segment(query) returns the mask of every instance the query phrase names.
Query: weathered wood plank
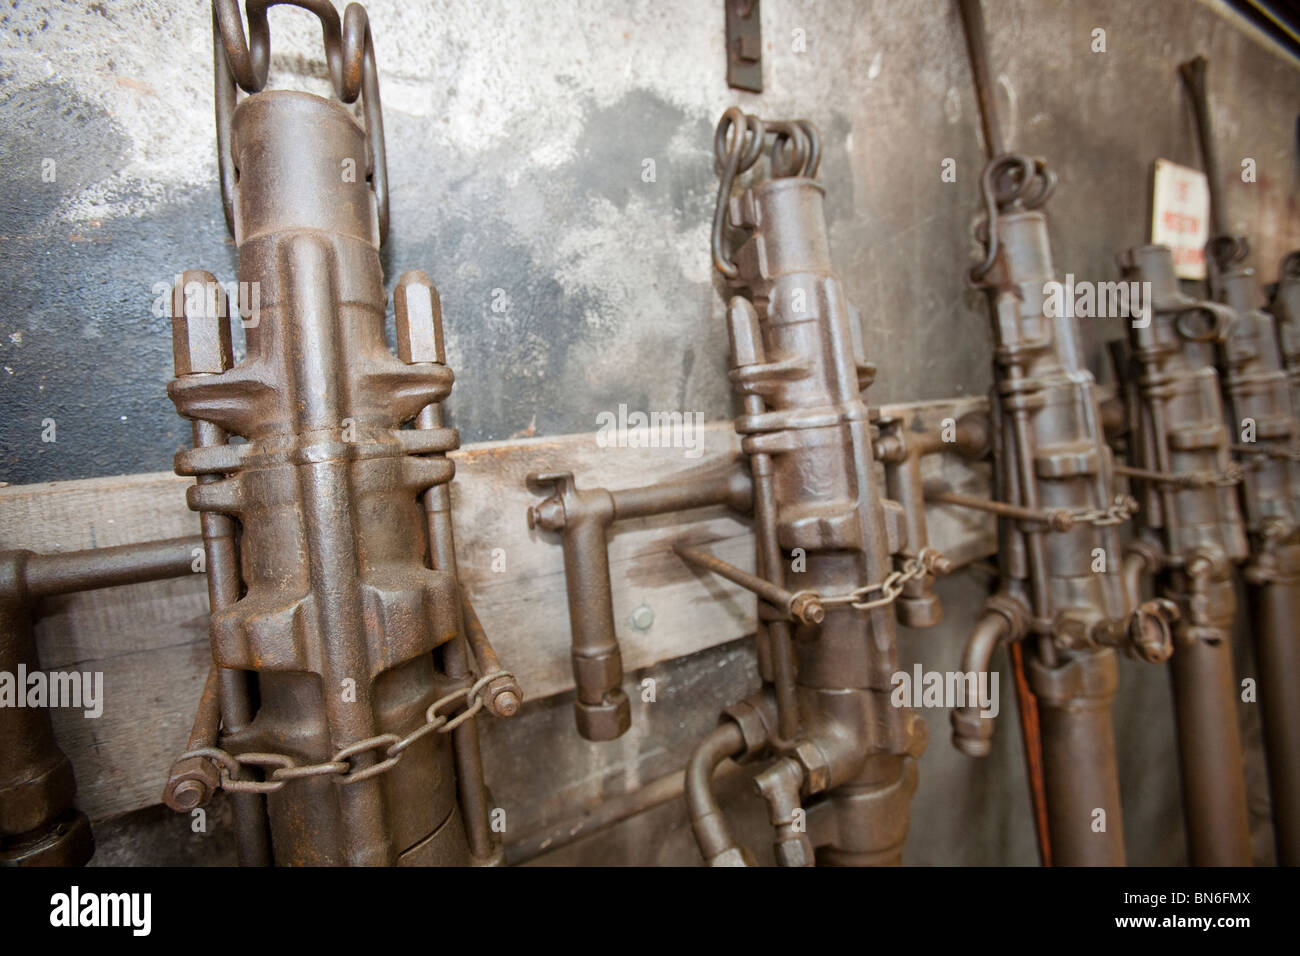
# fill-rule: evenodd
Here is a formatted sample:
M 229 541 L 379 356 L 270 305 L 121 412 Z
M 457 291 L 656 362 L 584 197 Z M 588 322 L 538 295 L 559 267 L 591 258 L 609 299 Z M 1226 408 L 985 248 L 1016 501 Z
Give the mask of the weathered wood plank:
M 56 730 L 77 771 L 83 809 L 97 819 L 158 802 L 167 767 L 184 743 L 207 665 L 205 584 L 199 575 L 189 579 L 116 588 L 48 600 L 41 609 L 38 633 L 44 667 L 103 672 L 106 699 L 103 717 L 91 720 L 71 711 L 55 712 Z M 531 471 L 572 470 L 585 487 L 628 488 L 722 464 L 739 450 L 730 422 L 705 425 L 700 457 L 689 460 L 680 448 L 603 448 L 593 434 L 470 445 L 452 454 L 458 469 L 453 498 L 461 574 L 498 652 L 533 699 L 570 691 L 569 628 L 559 536 L 527 529 L 525 509 L 539 498 L 524 483 Z M 753 541 L 746 522 L 718 508 L 620 523 L 610 535 L 609 546 L 617 630 L 628 672 L 730 641 L 753 631 L 755 606 L 752 597 L 730 583 L 693 572 L 671 553 L 671 541 L 686 532 L 737 566 L 753 570 Z M 0 548 L 25 548 L 46 552 L 98 547 L 197 533 L 199 523 L 183 502 L 189 479 L 158 473 L 0 489 Z M 960 563 L 993 551 L 993 526 L 986 515 L 938 506 L 929 511 L 931 542 Z M 968 493 L 987 493 L 987 469 L 937 455 L 925 461 L 924 474 Z M 982 398 L 889 407 L 888 411 L 925 426 L 985 405 Z M 643 631 L 630 625 L 632 611 L 643 604 L 653 611 L 653 624 Z

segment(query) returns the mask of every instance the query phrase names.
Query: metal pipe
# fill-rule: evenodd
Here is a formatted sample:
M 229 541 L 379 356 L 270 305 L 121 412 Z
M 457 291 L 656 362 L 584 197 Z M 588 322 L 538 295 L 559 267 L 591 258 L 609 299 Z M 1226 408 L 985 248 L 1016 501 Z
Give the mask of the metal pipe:
M 1043 738 L 1044 782 L 1046 790 L 1050 844 L 1056 866 L 1123 866 L 1125 859 L 1117 763 L 1110 706 L 1118 686 L 1118 668 L 1114 651 L 1107 648 L 1078 654 L 1057 667 L 1048 666 L 1032 653 L 1028 663 L 1029 679 L 1037 700 Z
M 691 753 L 685 773 L 685 795 L 692 828 L 705 860 L 712 866 L 736 866 L 753 865 L 748 853 L 737 846 L 726 819 L 713 791 L 713 779 L 719 765 L 729 757 L 737 756 L 745 750 L 745 740 L 738 725 L 730 721 L 721 724 L 701 741 Z
M 614 492 L 603 489 L 579 489 L 571 472 L 542 472 L 529 475 L 529 486 L 551 488 L 552 495 L 528 509 L 529 526 L 562 533 L 566 588 L 572 638 L 571 657 L 575 680 L 575 721 L 580 734 L 587 740 L 613 740 L 625 733 L 631 722 L 630 704 L 622 688 L 623 668 L 614 620 L 606 535 L 610 523 L 621 518 L 644 517 L 678 510 L 724 504 L 741 511 L 751 507 L 752 485 L 744 466 L 733 463 L 720 470 L 660 484 Z
M 806 817 L 800 803 L 800 789 L 804 781 L 804 772 L 799 762 L 790 756 L 775 761 L 757 775 L 754 780 L 755 787 L 768 804 L 770 822 L 775 831 L 774 848 L 778 865 L 788 867 L 812 867 L 815 863 L 814 849 L 807 831 Z
M 489 674 L 502 669 L 502 665 L 468 596 L 462 590 L 462 613 L 467 637 L 480 674 Z M 523 691 L 513 676 L 505 676 L 492 681 L 484 690 L 485 708 L 495 716 L 507 718 L 516 714 L 523 701 Z
M 991 661 L 996 648 L 1011 637 L 1012 630 L 1010 622 L 1002 612 L 986 610 L 979 619 L 966 645 L 962 659 L 962 671 L 967 674 L 985 675 L 992 669 Z M 953 745 L 972 758 L 987 756 L 991 749 L 991 741 L 994 730 L 992 719 L 983 717 L 978 701 L 954 709 L 951 713 Z
M 28 554 L 23 580 L 26 593 L 29 600 L 91 590 L 187 576 L 193 574 L 196 557 L 203 550 L 203 540 L 199 535 L 102 548 L 49 554 Z
M 986 36 L 980 0 L 961 0 L 959 6 L 973 74 L 987 155 L 989 159 L 1003 154 L 1006 149 L 998 121 L 995 92 L 986 49 Z
M 1300 674 L 1300 640 L 1297 635 L 1300 619 L 1300 578 L 1293 567 L 1289 576 L 1249 586 L 1259 678 L 1259 690 L 1278 865 L 1300 867 L 1300 695 L 1296 691 L 1293 675 Z
M 777 734 L 782 741 L 793 741 L 799 733 L 801 720 L 797 695 L 797 680 L 791 628 L 785 620 L 764 620 L 760 613 L 756 631 L 760 664 L 767 663 L 767 672 L 762 675 L 773 683 L 777 710 Z M 748 457 L 752 479 L 752 505 L 756 563 L 759 576 L 778 587 L 784 587 L 785 567 L 777 532 L 778 501 L 774 481 L 775 471 L 771 455 L 753 449 Z M 759 332 L 757 311 L 747 299 L 737 295 L 729 305 L 727 316 L 732 372 L 737 376 L 764 362 L 765 352 Z M 741 398 L 746 416 L 760 416 L 767 409 L 762 395 L 750 393 Z
M 0 865 L 80 866 L 89 860 L 95 848 L 88 818 L 74 807 L 76 784 L 72 765 L 57 744 L 48 707 L 0 706 Z M 24 571 L 32 553 L 23 551 L 0 552 L 0 671 L 12 675 L 40 668 Z
M 725 505 L 738 513 L 746 513 L 752 508 L 752 481 L 742 458 L 725 468 L 714 470 L 708 474 L 641 487 L 609 492 L 613 502 L 613 520 L 626 520 L 719 505 Z
M 716 574 L 752 592 L 785 615 L 808 624 L 818 624 L 825 618 L 825 610 L 817 594 L 809 592 L 790 592 L 728 563 L 705 551 L 678 541 L 673 544 L 673 551 L 686 562 L 696 567 Z
M 1191 98 L 1202 158 L 1203 168 L 1209 185 L 1210 205 L 1210 234 L 1211 238 L 1226 235 L 1226 224 L 1220 195 L 1217 156 L 1214 146 L 1209 108 L 1206 95 L 1205 80 L 1207 61 L 1204 56 L 1198 56 L 1179 65 L 1179 74 Z
M 1173 569 L 1166 576 L 1164 588 L 1183 607 L 1201 612 L 1184 616 L 1177 626 L 1177 647 L 1170 661 L 1177 728 L 1189 862 L 1196 866 L 1246 866 L 1252 863 L 1243 759 L 1237 713 L 1238 692 L 1231 653 L 1230 634 L 1234 610 L 1230 571 L 1225 565 L 1213 566 L 1199 558 L 1185 570 Z
M 496 842 L 491 831 L 477 722 L 473 716 L 452 731 L 452 747 L 456 770 L 457 792 L 463 815 L 470 852 L 476 865 L 494 865 L 503 861 L 503 850 Z M 444 483 L 433 486 L 425 492 L 422 501 L 426 517 L 431 566 L 458 579 L 458 574 L 449 487 Z M 443 665 L 448 678 L 466 682 L 473 677 L 469 662 L 470 616 L 483 644 L 487 637 L 461 589 L 459 634 L 443 648 Z M 443 428 L 443 413 L 440 403 L 430 403 L 416 416 L 415 429 L 429 431 Z M 427 284 L 433 288 L 423 273 L 408 273 L 399 278 L 398 286 L 408 295 L 411 286 Z M 406 295 L 402 295 L 402 308 L 405 312 Z
M 1029 508 L 947 491 L 926 492 L 926 499 L 934 502 L 959 506 L 994 514 L 1005 517 L 1047 525 L 1053 531 L 1062 532 L 1070 530 L 1074 525 L 1074 519 L 1069 510 Z
M 242 586 L 234 520 L 226 515 L 208 511 L 199 515 L 205 554 L 210 615 L 225 612 L 239 600 Z M 205 713 L 206 688 L 186 751 L 218 746 L 221 728 L 231 735 L 240 733 L 252 722 L 255 710 L 252 674 L 244 670 L 214 666 L 217 676 L 218 727 L 211 726 Z M 231 793 L 230 798 L 235 820 L 237 858 L 242 866 L 268 866 L 273 862 L 265 796 L 257 793 Z M 203 806 L 215 788 L 212 763 L 201 758 L 184 758 L 173 766 L 168 787 L 188 776 L 189 795 L 173 789 L 171 802 L 164 793 L 164 803 L 182 811 L 191 797 Z M 228 435 L 219 425 L 198 418 L 192 422 L 193 448 L 215 448 L 227 445 Z M 198 474 L 196 484 L 212 484 L 223 479 L 219 474 Z M 226 318 L 224 334 L 229 335 L 229 306 L 222 291 L 221 315 Z M 214 277 L 205 273 L 203 278 L 219 290 Z M 240 770 L 235 779 L 248 779 L 252 774 Z

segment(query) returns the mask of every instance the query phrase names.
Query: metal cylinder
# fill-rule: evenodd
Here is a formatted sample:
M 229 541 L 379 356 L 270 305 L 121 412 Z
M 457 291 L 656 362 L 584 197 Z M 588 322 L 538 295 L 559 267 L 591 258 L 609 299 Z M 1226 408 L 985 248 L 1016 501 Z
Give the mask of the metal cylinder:
M 1300 575 L 1293 572 L 1289 577 L 1253 585 L 1249 587 L 1259 680 L 1259 700 L 1261 708 L 1277 860 L 1281 866 L 1300 866 L 1300 697 L 1295 686 L 1295 676 L 1300 673 Z
M 731 225 L 750 232 L 736 251 L 738 274 L 730 284 L 743 295 L 730 303 L 733 381 L 745 397 L 761 396 L 762 403 L 748 402 L 736 425 L 745 452 L 755 459 L 770 459 L 777 554 L 766 556 L 761 567 L 776 567 L 787 590 L 844 595 L 869 582 L 880 582 L 893 570 L 892 555 L 905 552 L 902 521 L 892 531 L 873 466 L 873 436 L 861 391 L 870 373 L 857 355 L 851 308 L 831 264 L 822 186 L 807 174 L 771 178 L 740 192 L 731 202 Z M 805 790 L 825 795 L 838 821 L 833 838 L 816 849 L 818 862 L 849 864 L 897 864 L 908 828 L 910 797 L 915 787 L 914 759 L 924 747 L 924 725 L 908 708 L 892 706 L 889 691 L 897 663 L 894 606 L 864 610 L 841 604 L 827 607 L 820 623 L 796 626 L 797 754 L 807 776 Z
M 0 711 L 0 857 L 0 865 L 45 866 L 80 866 L 93 854 L 93 842 L 88 819 L 73 807 L 76 786 L 72 766 L 56 742 L 49 709 L 43 706 L 1 706 Z M 7 552 L 0 556 L 0 672 L 25 683 L 25 672 L 40 670 L 24 578 L 28 552 Z
M 242 524 L 241 560 L 246 596 L 212 617 L 213 658 L 224 668 L 256 672 L 259 709 L 250 723 L 222 741 L 231 753 L 284 753 L 300 764 L 325 762 L 346 748 L 389 734 L 401 737 L 424 724 L 426 707 L 460 683 L 439 668 L 440 648 L 458 637 L 459 595 L 454 573 L 432 567 L 418 498 L 427 488 L 450 480 L 454 467 L 443 456 L 417 457 L 455 447 L 457 435 L 447 428 L 404 433 L 401 425 L 450 392 L 452 373 L 437 361 L 404 364 L 386 348 L 383 331 L 385 296 L 378 252 L 380 233 L 375 198 L 365 174 L 371 160 L 364 132 L 342 105 L 308 94 L 277 91 L 251 95 L 233 111 L 230 148 L 237 177 L 232 200 L 241 286 L 257 291 L 258 314 L 247 318 L 248 359 L 224 374 L 177 378 L 168 389 L 180 412 L 247 438 L 237 457 L 206 465 L 224 477 L 190 489 L 191 507 L 234 516 Z M 275 861 L 282 864 L 440 864 L 469 862 L 450 743 L 444 734 L 425 734 L 384 773 L 344 782 L 338 775 L 294 779 L 267 798 Z M 351 756 L 353 770 L 363 770 L 385 759 L 384 746 L 376 743 Z M 205 460 L 198 449 L 179 465 L 202 474 Z
M 1118 686 L 1118 667 L 1114 650 L 1102 649 L 1078 655 L 1058 666 L 1048 665 L 1035 655 L 1029 657 L 1028 675 L 1038 706 L 1042 732 L 1044 772 L 1050 838 L 1054 863 L 1067 866 L 1123 866 L 1125 857 L 1117 765 L 1110 708 Z
M 1170 662 L 1175 707 L 1189 863 L 1200 866 L 1245 866 L 1252 862 L 1243 759 L 1236 706 L 1238 695 L 1229 636 L 1233 613 L 1232 580 L 1225 569 L 1205 582 L 1200 595 L 1186 573 L 1175 570 L 1161 577 L 1162 590 L 1189 612 L 1195 602 L 1207 613 L 1198 622 L 1187 612 L 1177 625 L 1176 648 Z

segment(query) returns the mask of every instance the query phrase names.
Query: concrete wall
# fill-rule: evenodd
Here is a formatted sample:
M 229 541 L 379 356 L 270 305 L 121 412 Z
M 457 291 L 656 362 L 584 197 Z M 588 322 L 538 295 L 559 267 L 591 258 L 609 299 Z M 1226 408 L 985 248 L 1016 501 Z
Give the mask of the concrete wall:
M 868 357 L 882 366 L 871 400 L 894 401 L 983 392 L 990 385 L 988 317 L 963 278 L 974 256 L 982 145 L 960 25 L 954 4 L 769 0 L 763 6 L 766 93 L 738 95 L 725 87 L 721 4 L 689 0 L 451 0 L 439 4 L 370 0 L 385 111 L 393 216 L 386 271 L 424 268 L 441 289 L 456 387 L 448 407 L 465 441 L 594 430 L 597 412 L 615 407 L 699 411 L 712 420 L 731 416 L 722 305 L 709 265 L 708 233 L 715 188 L 710 139 L 719 114 L 734 102 L 765 117 L 808 117 L 822 129 L 834 256 L 861 315 Z M 157 290 L 183 268 L 202 267 L 231 280 L 236 259 L 221 216 L 212 126 L 210 28 L 206 3 L 108 0 L 96 3 L 20 2 L 0 16 L 0 481 L 32 482 L 165 469 L 189 432 L 163 394 L 171 372 L 170 335 Z M 1254 157 L 1259 181 L 1228 185 L 1225 200 L 1232 227 L 1251 236 L 1264 278 L 1300 239 L 1295 123 L 1300 70 L 1215 4 L 1193 0 L 997 1 L 986 10 L 1007 135 L 1016 148 L 1045 156 L 1062 180 L 1049 209 L 1057 270 L 1095 279 L 1114 278 L 1113 252 L 1145 238 L 1150 163 L 1157 157 L 1198 165 L 1191 115 L 1176 79 L 1176 64 L 1196 53 L 1206 54 L 1223 170 Z M 977 766 L 952 754 L 939 716 L 917 799 L 912 862 L 1033 862 L 1011 714 L 1001 732 L 1005 758 Z M 1167 689 L 1161 671 L 1128 667 L 1119 713 L 1133 861 L 1176 862 L 1181 858 Z M 326 91 L 318 31 L 305 13 L 273 10 L 272 85 Z M 971 574 L 947 585 L 949 631 L 907 639 L 906 651 L 937 667 L 955 656 L 985 585 Z M 647 752 L 667 766 L 679 760 L 689 736 L 629 741 L 623 772 L 604 768 L 573 790 L 575 800 L 644 776 Z M 728 686 L 706 679 L 676 713 L 692 732 L 707 729 Z M 557 766 L 581 768 L 590 744 L 539 732 Z M 505 789 L 524 756 L 499 735 L 488 758 Z M 1101 378 L 1101 344 L 1123 329 L 1096 322 L 1084 337 Z M 1258 816 L 1263 792 L 1254 753 L 1252 799 Z M 1092 30 L 1106 29 L 1107 52 L 1091 53 Z M 956 160 L 957 182 L 940 180 L 943 159 Z M 40 441 L 47 418 L 56 420 L 57 442 Z M 655 182 L 643 181 L 644 160 L 655 160 Z M 44 160 L 54 160 L 55 181 L 42 178 Z

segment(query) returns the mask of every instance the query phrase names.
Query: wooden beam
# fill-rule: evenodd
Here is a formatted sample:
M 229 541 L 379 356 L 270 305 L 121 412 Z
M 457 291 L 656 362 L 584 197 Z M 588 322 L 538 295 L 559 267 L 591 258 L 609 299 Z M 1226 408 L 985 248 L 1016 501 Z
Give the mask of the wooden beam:
M 168 766 L 184 744 L 208 665 L 206 588 L 200 575 L 192 578 L 116 588 L 52 599 L 39 607 L 38 639 L 44 668 L 103 672 L 105 705 L 98 720 L 67 710 L 54 711 L 55 729 L 77 772 L 80 806 L 95 820 L 158 802 Z M 526 509 L 540 498 L 524 484 L 531 471 L 572 470 L 583 487 L 629 488 L 723 464 L 740 450 L 730 422 L 705 425 L 698 458 L 687 458 L 682 448 L 605 448 L 590 434 L 469 445 L 451 455 L 458 467 L 452 495 L 461 575 L 504 665 L 513 670 L 530 700 L 572 690 L 565 580 L 558 536 L 526 527 Z M 616 524 L 608 539 L 616 625 L 627 673 L 753 633 L 754 598 L 726 581 L 694 573 L 671 552 L 671 542 L 685 531 L 707 540 L 720 558 L 753 571 L 753 539 L 746 522 L 716 508 Z M 198 519 L 183 502 L 190 479 L 159 473 L 0 488 L 0 548 L 55 552 L 115 545 L 198 533 Z M 958 563 L 993 554 L 995 526 L 986 514 L 949 507 L 928 510 L 931 543 Z M 988 494 L 988 466 L 971 466 L 953 456 L 933 456 L 924 460 L 924 474 L 968 494 Z M 903 416 L 911 428 L 934 428 L 943 419 L 988 407 L 983 398 L 888 406 L 885 413 Z M 654 616 L 645 630 L 631 626 L 632 611 L 644 605 Z

